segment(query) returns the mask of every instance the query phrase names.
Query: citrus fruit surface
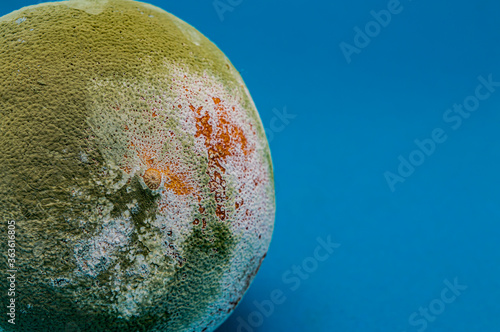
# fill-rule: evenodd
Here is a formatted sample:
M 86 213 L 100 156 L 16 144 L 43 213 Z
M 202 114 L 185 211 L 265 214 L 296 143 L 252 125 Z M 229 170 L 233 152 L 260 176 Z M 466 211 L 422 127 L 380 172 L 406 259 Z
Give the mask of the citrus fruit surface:
M 15 326 L 2 317 L 0 326 L 11 331 L 213 331 L 231 313 L 251 283 L 268 249 L 273 231 L 275 203 L 272 165 L 268 143 L 257 110 L 240 75 L 223 53 L 193 27 L 159 8 L 140 2 L 121 0 L 79 0 L 41 4 L 24 8 L 0 18 L 0 243 L 2 271 L 13 270 L 15 290 L 5 278 L 0 284 L 0 299 L 3 308 L 15 302 Z

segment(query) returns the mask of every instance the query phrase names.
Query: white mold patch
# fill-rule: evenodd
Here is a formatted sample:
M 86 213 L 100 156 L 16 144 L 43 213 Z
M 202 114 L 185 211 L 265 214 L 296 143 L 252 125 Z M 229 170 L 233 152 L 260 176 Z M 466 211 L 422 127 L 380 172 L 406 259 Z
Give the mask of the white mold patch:
M 95 277 L 110 267 L 117 258 L 114 254 L 127 245 L 130 241 L 130 236 L 133 230 L 133 225 L 130 218 L 117 218 L 110 220 L 103 224 L 101 231 L 96 235 L 88 239 L 81 241 L 75 245 L 74 254 L 77 265 L 77 271 L 75 271 L 77 275 L 83 275 Z
M 21 17 L 23 18 L 20 18 L 16 20 L 15 19 L 15 23 L 19 24 L 18 25 L 26 21 L 28 19 L 25 17 Z

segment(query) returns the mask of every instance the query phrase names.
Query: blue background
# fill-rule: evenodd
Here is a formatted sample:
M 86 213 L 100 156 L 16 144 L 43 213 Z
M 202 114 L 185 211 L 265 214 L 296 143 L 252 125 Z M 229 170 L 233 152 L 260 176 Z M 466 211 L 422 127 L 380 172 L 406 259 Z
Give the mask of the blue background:
M 343 42 L 354 45 L 355 27 L 362 29 L 375 18 L 369 12 L 387 9 L 388 0 L 364 1 L 232 0 L 231 10 L 219 16 L 211 0 L 182 1 L 150 0 L 152 4 L 159 6 L 193 25 L 221 48 L 240 71 L 256 103 L 269 136 L 275 169 L 277 212 L 273 242 L 257 277 L 239 306 L 218 331 L 276 331 L 455 331 L 500 331 L 500 172 L 500 88 L 479 104 L 479 108 L 456 129 L 442 118 L 447 110 L 475 93 L 479 76 L 500 80 L 500 3 L 488 0 L 460 1 L 401 0 L 398 14 L 392 14 L 390 24 L 371 34 L 370 43 L 352 55 L 349 64 L 339 45 Z M 398 175 L 399 155 L 406 159 L 418 148 L 414 141 L 428 139 L 435 128 L 441 128 L 447 137 L 410 175 L 391 189 L 384 174 L 388 171 Z M 312 261 L 318 237 L 341 244 L 324 262 Z M 261 303 L 271 299 L 271 292 L 276 289 L 283 292 L 282 300 L 267 317 L 259 313 L 254 301 Z M 455 280 L 466 287 L 442 308 L 441 293 Z M 308 267 L 307 279 L 292 283 L 289 279 L 293 265 Z M 0 15 L 36 2 L 24 0 L 2 3 Z M 283 124 L 276 115 L 284 110 L 292 116 Z M 418 310 L 430 306 L 429 316 L 425 317 Z

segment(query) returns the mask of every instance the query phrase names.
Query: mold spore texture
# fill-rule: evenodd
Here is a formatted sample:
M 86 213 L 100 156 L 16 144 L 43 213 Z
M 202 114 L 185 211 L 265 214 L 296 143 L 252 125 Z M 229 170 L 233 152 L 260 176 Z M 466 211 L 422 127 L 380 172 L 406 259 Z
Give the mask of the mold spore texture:
M 274 188 L 270 152 L 257 110 L 238 72 L 216 46 L 188 24 L 153 6 L 133 1 L 83 0 L 42 4 L 25 8 L 0 18 L 0 220 L 15 220 L 18 275 L 19 328 L 36 331 L 64 329 L 67 324 L 76 324 L 84 331 L 209 331 L 215 329 L 235 307 L 253 279 L 267 251 L 272 235 L 275 209 Z M 6 269 L 7 242 L 0 243 L 2 256 L 1 267 Z M 7 305 L 8 298 L 2 294 L 1 301 Z M 1 228 L 0 236 L 6 236 L 6 228 Z M 2 283 L 0 293 L 7 294 Z

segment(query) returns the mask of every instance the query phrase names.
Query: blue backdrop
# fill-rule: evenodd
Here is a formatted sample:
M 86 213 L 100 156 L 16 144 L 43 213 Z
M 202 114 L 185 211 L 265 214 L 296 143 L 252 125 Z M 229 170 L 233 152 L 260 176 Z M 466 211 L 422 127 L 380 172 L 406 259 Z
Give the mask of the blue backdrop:
M 378 331 L 411 332 L 415 331 L 500 332 L 500 171 L 500 5 L 497 1 L 363 0 L 348 1 L 262 0 L 149 0 L 193 25 L 219 46 L 241 72 L 258 107 L 270 141 L 275 169 L 277 211 L 274 238 L 268 254 L 255 281 L 232 316 L 219 328 L 218 332 L 339 331 Z M 36 2 L 32 0 L 2 2 L 0 15 Z

